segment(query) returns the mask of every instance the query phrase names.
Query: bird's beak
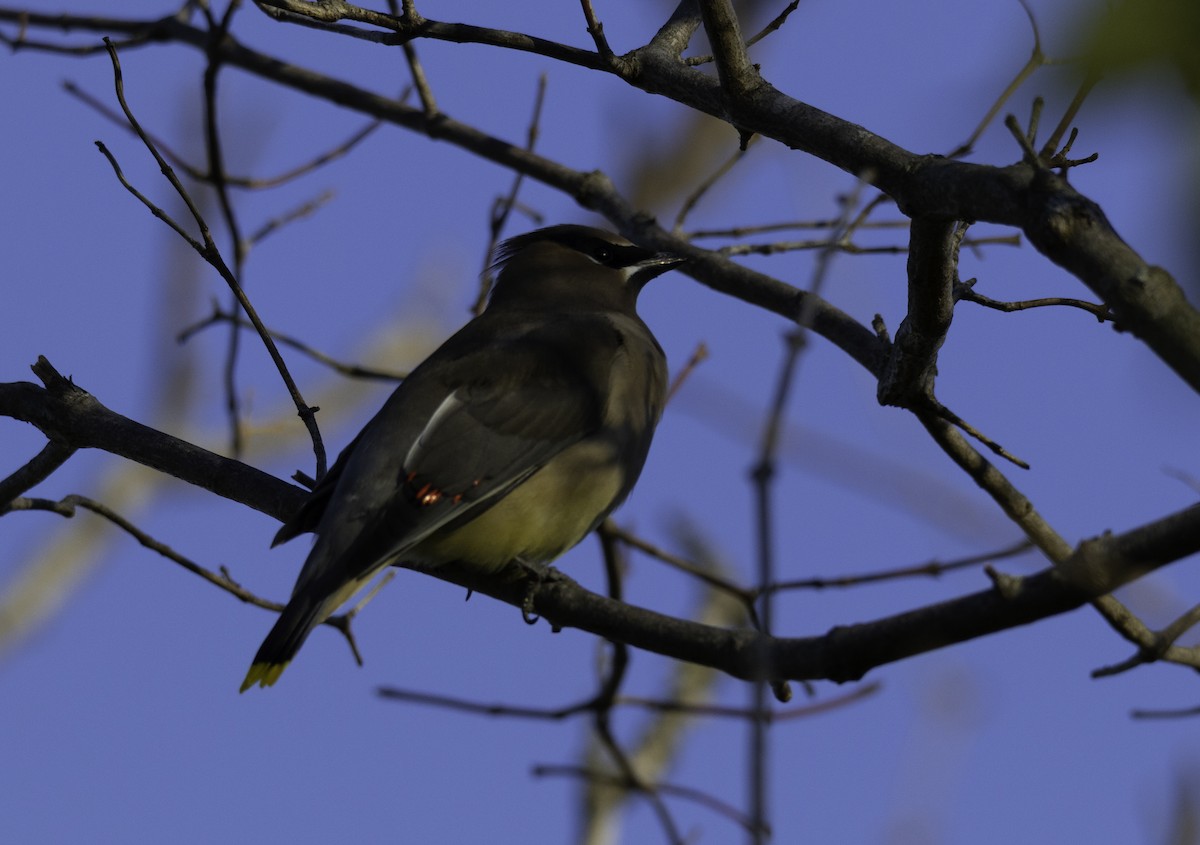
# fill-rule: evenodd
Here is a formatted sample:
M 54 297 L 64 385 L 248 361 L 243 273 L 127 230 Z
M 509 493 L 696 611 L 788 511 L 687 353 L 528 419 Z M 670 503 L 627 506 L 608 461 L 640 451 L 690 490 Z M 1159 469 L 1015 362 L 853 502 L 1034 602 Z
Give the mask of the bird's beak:
M 628 278 L 640 287 L 660 275 L 686 262 L 687 259 L 668 253 L 656 253 L 651 256 L 633 265 L 629 269 L 633 271 Z

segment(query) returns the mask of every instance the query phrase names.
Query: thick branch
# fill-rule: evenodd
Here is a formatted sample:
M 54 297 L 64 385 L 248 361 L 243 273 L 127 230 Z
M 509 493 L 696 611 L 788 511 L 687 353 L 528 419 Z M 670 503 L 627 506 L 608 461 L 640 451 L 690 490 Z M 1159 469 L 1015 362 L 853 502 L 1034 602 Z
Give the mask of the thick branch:
M 62 376 L 42 357 L 33 369 L 45 384 L 45 388 L 26 382 L 0 384 L 0 415 L 31 423 L 54 441 L 73 449 L 97 448 L 155 469 L 282 520 L 293 514 L 306 494 L 304 490 L 238 461 L 229 459 L 124 417 L 108 409 L 94 397 Z
M 554 625 L 578 628 L 629 645 L 717 669 L 739 678 L 854 680 L 877 666 L 1072 610 L 1166 564 L 1200 551 L 1200 504 L 1120 535 L 1110 535 L 1082 544 L 1059 565 L 1024 579 L 1008 578 L 993 589 L 872 622 L 834 629 L 822 637 L 768 638 L 751 631 L 730 630 L 678 619 L 591 593 L 566 577 L 548 580 L 536 591 L 535 610 Z M 304 498 L 303 490 L 235 460 L 225 458 L 111 412 L 90 395 L 61 377 L 42 358 L 35 369 L 48 386 L 44 389 L 28 383 L 0 384 L 0 414 L 31 423 L 70 448 L 100 448 L 149 466 L 281 520 L 291 516 Z M 523 580 L 481 575 L 462 566 L 445 566 L 430 574 L 521 607 L 529 590 Z
M 738 126 L 813 155 L 862 178 L 886 192 L 908 216 L 985 221 L 1020 227 L 1039 250 L 1083 281 L 1113 309 L 1120 326 L 1137 335 L 1194 388 L 1200 391 L 1200 316 L 1167 272 L 1148 264 L 1116 234 L 1097 205 L 1076 192 L 1063 178 L 1030 163 L 994 167 L 914 154 L 857 125 L 792 98 L 763 81 L 737 105 Z M 249 49 L 229 37 L 217 48 L 220 60 L 288 86 L 454 144 L 573 195 L 585 207 L 601 210 L 624 227 L 632 225 L 632 214 L 624 207 L 618 217 L 600 185 L 590 184 L 580 174 L 445 117 L 429 120 L 423 113 L 348 84 Z M 578 66 L 617 74 L 629 84 L 723 119 L 727 102 L 718 80 L 686 65 L 677 54 L 678 38 L 662 38 L 609 64 L 593 52 L 508 32 L 423 20 L 411 26 L 395 18 L 389 24 L 405 36 L 484 44 L 535 53 Z M 133 33 L 151 40 L 183 42 L 203 51 L 207 45 L 207 33 L 176 17 L 146 21 L 31 14 L 15 9 L 0 9 L 0 19 L 36 26 Z M 690 26 L 696 19 L 686 12 L 676 17 Z M 716 273 L 706 273 L 701 280 L 710 285 Z
M 933 396 L 938 351 L 945 340 L 953 315 L 953 290 L 957 275 L 957 243 L 954 220 L 914 218 L 910 231 L 910 248 L 907 265 L 908 281 L 908 309 L 891 348 L 885 372 L 879 381 L 877 393 L 881 404 L 914 407 L 922 401 Z
M 714 668 L 741 679 L 833 680 L 839 682 L 858 680 L 872 668 L 1073 610 L 1168 563 L 1200 551 L 1200 504 L 1120 535 L 1109 535 L 1083 543 L 1064 563 L 1025 578 L 1004 578 L 1002 586 L 866 623 L 837 627 L 821 637 L 771 638 L 746 630 L 727 630 L 675 618 L 592 594 L 567 577 L 545 582 L 536 595 L 535 610 L 554 626 L 579 628 L 629 645 Z M 442 567 L 434 575 L 520 607 L 528 588 L 522 581 L 503 583 L 459 567 Z
M 730 113 L 726 119 L 735 122 L 732 111 L 761 81 L 757 70 L 750 62 L 742 36 L 737 15 L 730 0 L 700 0 L 699 4 L 705 30 L 712 48 L 721 87 L 729 99 Z

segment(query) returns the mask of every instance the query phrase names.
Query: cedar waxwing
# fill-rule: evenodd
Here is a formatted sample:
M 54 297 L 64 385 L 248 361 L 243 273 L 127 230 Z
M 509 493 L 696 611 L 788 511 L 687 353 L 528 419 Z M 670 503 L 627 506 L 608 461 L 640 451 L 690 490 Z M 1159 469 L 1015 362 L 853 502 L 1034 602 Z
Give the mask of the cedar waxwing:
M 454 560 L 492 572 L 512 562 L 545 565 L 578 543 L 626 498 L 640 474 L 665 401 L 667 371 L 662 349 L 635 311 L 636 297 L 647 282 L 683 261 L 645 249 L 609 232 L 576 225 L 559 225 L 512 238 L 500 246 L 495 267 L 500 268 L 487 307 L 412 371 L 319 482 L 298 512 L 278 531 L 273 546 L 310 530 L 318 535 L 287 604 L 258 651 L 240 689 L 274 684 L 312 630 L 386 566 L 401 563 L 425 570 Z

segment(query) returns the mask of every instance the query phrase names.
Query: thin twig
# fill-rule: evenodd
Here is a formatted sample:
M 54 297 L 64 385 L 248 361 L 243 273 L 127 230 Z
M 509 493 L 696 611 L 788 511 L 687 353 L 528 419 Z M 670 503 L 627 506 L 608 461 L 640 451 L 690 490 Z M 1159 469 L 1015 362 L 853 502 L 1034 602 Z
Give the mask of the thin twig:
M 1180 637 L 1200 623 L 1200 605 L 1195 605 L 1160 631 L 1153 633 L 1151 644 L 1139 648 L 1135 654 L 1121 663 L 1097 669 L 1090 674 L 1094 678 L 1108 677 L 1119 674 L 1139 666 L 1164 659 Z M 1179 651 L 1188 651 L 1200 658 L 1200 648 L 1191 647 L 1186 649 L 1174 649 L 1173 662 L 1182 662 Z
M 352 620 L 395 578 L 395 570 L 389 570 L 381 576 L 353 607 L 336 617 L 335 621 L 331 623 L 335 628 L 342 632 L 347 641 L 357 665 L 364 666 L 364 661 L 350 626 Z
M 345 141 L 305 162 L 275 176 L 259 178 L 226 175 L 226 183 L 229 187 L 250 190 L 260 190 L 276 187 L 296 179 L 346 155 L 382 125 L 382 119 L 374 118 L 350 135 Z M 64 90 L 78 99 L 112 123 L 133 134 L 132 128 L 125 119 L 68 79 L 62 83 Z M 208 183 L 212 180 L 209 174 L 189 163 L 162 139 L 147 131 L 147 135 L 170 163 L 195 181 Z M 401 96 L 402 101 L 406 98 L 406 94 Z
M 1099 81 L 1099 76 L 1093 71 L 1089 71 L 1081 83 L 1058 124 L 1048 137 L 1042 149 L 1042 156 L 1050 160 L 1055 156 L 1058 145 L 1071 123 L 1075 118 L 1083 103 L 1094 87 Z M 1058 155 L 1064 155 L 1070 149 L 1071 140 Z
M 699 202 L 701 198 L 739 163 L 745 156 L 753 144 L 758 140 L 758 135 L 748 141 L 744 147 L 740 147 L 711 174 L 699 184 L 695 190 L 685 199 L 675 218 L 673 227 L 676 232 L 680 232 L 688 216 Z
M 543 764 L 534 767 L 532 773 L 536 777 L 559 776 L 572 777 L 623 789 L 640 794 L 647 794 L 644 788 L 635 780 L 578 766 L 556 765 Z M 750 831 L 753 823 L 746 815 L 731 805 L 699 790 L 693 788 L 663 783 L 656 786 L 658 792 L 694 802 L 730 819 Z M 685 841 L 681 838 L 669 840 L 681 843 Z
M 668 404 L 685 382 L 702 362 L 708 358 L 709 352 L 706 344 L 702 341 L 697 344 L 692 354 L 678 372 L 668 388 L 666 399 Z
M 334 192 L 327 189 L 314 198 L 302 204 L 283 214 L 268 220 L 246 239 L 247 249 L 259 245 L 268 237 L 281 229 L 288 224 L 309 216 L 313 214 L 334 197 Z
M 42 482 L 60 467 L 77 451 L 75 447 L 55 439 L 50 439 L 34 458 L 0 481 L 0 514 L 6 512 L 8 503 Z
M 782 27 L 790 15 L 798 8 L 799 0 L 792 0 L 777 17 L 771 21 L 761 30 L 747 41 L 746 46 L 751 47 Z
M 1031 467 L 1027 462 L 1013 454 L 1000 444 L 987 436 L 981 431 L 952 411 L 935 398 L 931 402 L 934 413 L 956 426 L 984 445 L 992 452 L 1019 467 L 1026 470 Z
M 694 230 L 684 234 L 688 241 L 707 238 L 741 238 L 751 235 L 793 230 L 830 229 L 840 226 L 839 218 L 827 218 L 816 220 L 742 226 L 737 226 L 721 229 Z M 862 229 L 907 229 L 910 224 L 909 218 L 899 220 L 879 221 L 862 221 L 857 228 Z
M 845 240 L 823 239 L 811 239 L 799 241 L 780 241 L 768 243 L 731 245 L 717 250 L 723 254 L 731 256 L 751 255 L 771 255 L 785 252 L 829 249 L 841 253 L 855 255 L 882 254 L 907 254 L 911 250 L 908 245 L 861 246 Z M 974 248 L 990 245 L 1021 246 L 1020 234 L 1011 234 L 964 239 L 961 245 Z
M 413 84 L 418 93 L 426 118 L 432 120 L 439 114 L 437 103 L 415 48 L 411 41 L 405 41 L 402 46 L 403 51 L 411 73 Z
M 639 775 L 612 733 L 607 716 L 607 710 L 597 711 L 594 728 L 602 746 L 607 752 L 618 772 L 620 781 L 625 787 L 645 797 L 654 811 L 668 841 L 674 845 L 684 845 L 685 841 L 674 819 L 662 798 L 662 785 L 658 783 L 647 783 Z
M 268 334 L 279 343 L 295 349 L 306 356 L 340 374 L 353 378 L 394 382 L 402 381 L 406 374 L 341 362 L 315 349 L 306 343 L 292 336 L 267 328 Z M 191 339 L 197 333 L 210 326 L 221 323 L 232 323 L 243 329 L 254 330 L 254 326 L 240 317 L 223 311 L 214 303 L 213 313 L 179 332 L 176 337 L 177 342 L 184 343 Z
M 752 604 L 754 592 L 731 582 L 712 572 L 710 568 L 702 566 L 676 554 L 671 553 L 617 525 L 613 524 L 609 530 L 621 542 L 696 578 L 711 587 L 728 593 L 747 605 Z
M 1043 53 L 1039 28 L 1033 12 L 1025 0 L 1018 0 L 1030 23 L 1034 41 L 1030 56 L 994 102 L 966 141 L 947 154 L 947 158 L 959 158 L 971 152 L 979 139 L 1009 99 L 1038 68 L 1054 62 Z
M 917 576 L 939 577 L 945 573 L 1022 555 L 1033 549 L 1033 543 L 1026 538 L 1001 550 L 946 561 L 931 560 L 926 563 L 876 572 L 833 577 L 818 577 L 779 582 L 768 587 L 773 592 L 804 589 L 844 588 Z
M 775 582 L 775 562 L 772 490 L 776 459 L 788 401 L 807 340 L 806 331 L 810 321 L 809 298 L 801 311 L 796 327 L 786 335 L 784 358 L 780 368 L 762 436 L 758 459 L 751 474 L 755 496 L 757 567 L 758 610 L 763 633 L 773 633 L 773 596 L 766 588 Z M 751 727 L 750 757 L 751 777 L 751 814 L 754 821 L 754 835 L 759 842 L 767 825 L 768 751 L 769 704 L 766 693 L 767 684 L 761 682 L 753 685 L 754 711 L 757 717 Z M 834 251 L 828 248 L 820 252 L 815 261 L 809 291 L 815 298 L 823 286 Z M 832 242 L 839 240 L 856 207 L 862 185 L 860 181 L 850 194 L 841 198 L 843 226 L 836 230 Z M 785 685 L 776 684 L 774 688 L 776 699 L 785 700 L 791 696 Z M 765 664 L 767 657 L 765 651 L 762 656 Z
M 227 36 L 234 15 L 240 8 L 240 0 L 231 0 L 220 20 L 216 20 L 209 5 L 202 4 L 201 9 L 208 24 L 207 61 L 203 75 L 205 148 L 208 156 L 208 170 L 233 250 L 233 275 L 244 289 L 245 284 L 247 244 L 242 238 L 240 225 L 229 194 L 224 164 L 224 156 L 218 119 L 217 81 L 223 64 L 218 46 Z M 234 325 L 228 333 L 223 372 L 226 408 L 230 432 L 230 451 L 233 457 L 241 458 L 244 437 L 237 380 L 237 366 L 240 350 L 241 334 Z M 230 291 L 230 310 L 236 312 L 239 302 L 237 293 Z
M 1200 715 L 1200 706 L 1190 708 L 1171 710 L 1164 709 L 1160 710 L 1140 709 L 1135 709 L 1130 712 L 1131 718 L 1148 720 L 1157 719 L 1174 719 L 1195 717 Z
M 641 776 L 638 769 L 616 739 L 611 726 L 612 709 L 620 688 L 626 676 L 629 663 L 629 645 L 618 640 L 609 639 L 612 652 L 610 664 L 594 699 L 593 716 L 593 731 L 600 745 L 627 782 L 647 797 L 669 841 L 683 845 L 684 839 L 660 794 L 658 785 Z M 622 600 L 624 571 L 628 568 L 623 552 L 612 533 L 613 524 L 611 520 L 606 520 L 602 530 L 598 532 L 603 552 L 608 596 L 617 601 Z
M 24 49 L 28 49 L 55 54 L 83 57 L 99 54 L 107 49 L 104 44 L 97 44 L 93 41 L 80 45 L 69 45 L 26 38 L 26 28 L 31 19 L 50 17 L 43 15 L 36 16 L 26 13 L 22 15 L 21 26 L 16 37 L 11 37 L 0 30 L 0 43 L 9 46 L 13 52 Z M 138 31 L 125 38 L 112 42 L 121 48 L 141 46 L 154 39 L 158 21 L 147 21 L 140 26 Z
M 590 0 L 581 0 L 581 7 L 587 23 L 587 29 L 592 38 L 598 52 L 601 57 L 607 61 L 612 59 L 614 55 L 605 35 L 603 25 L 596 16 Z
M 678 712 L 701 718 L 728 718 L 746 720 L 757 718 L 752 709 L 712 705 L 692 704 L 671 700 L 663 700 L 626 696 L 617 699 L 616 704 L 664 712 Z M 882 688 L 882 682 L 874 681 L 860 685 L 850 692 L 809 704 L 770 711 L 769 718 L 773 723 L 796 720 L 844 708 L 852 703 L 874 695 Z
M 792 13 L 798 8 L 799 0 L 792 0 L 779 15 L 746 42 L 746 47 L 753 46 L 770 34 L 780 29 Z M 706 55 L 691 57 L 684 61 L 688 66 L 697 66 L 713 61 L 712 53 Z
M 1104 303 L 1092 303 L 1077 299 L 1058 297 L 1049 297 L 1017 301 L 1003 301 L 992 299 L 975 291 L 973 287 L 974 279 L 958 284 L 955 289 L 955 299 L 971 302 L 992 309 L 1004 312 L 1013 312 L 1043 307 L 1069 307 L 1084 310 L 1096 317 L 1101 324 L 1107 320 L 1114 320 L 1115 316 Z
M 480 274 L 480 286 L 476 299 L 471 308 L 472 313 L 477 315 L 483 311 L 492 285 L 491 270 L 492 259 L 496 246 L 512 212 L 517 205 L 517 198 L 524 181 L 524 174 L 518 170 L 514 175 L 509 191 L 505 197 L 499 198 L 492 208 L 489 221 L 489 242 L 485 252 L 484 265 Z M 543 72 L 539 77 L 531 118 L 527 129 L 525 149 L 532 153 L 540 134 L 540 124 L 547 85 L 547 75 Z
M 240 305 L 253 324 L 283 380 L 312 439 L 318 478 L 326 472 L 326 454 L 315 420 L 315 410 L 305 403 L 279 352 L 238 281 L 225 263 L 206 223 L 188 192 L 184 187 L 171 167 L 147 136 L 126 102 L 119 58 L 110 38 L 106 40 L 114 72 L 114 83 L 118 100 L 128 121 L 156 161 L 161 171 L 184 202 L 200 230 L 203 243 L 190 236 L 177 222 L 142 194 L 126 180 L 115 158 L 101 142 L 96 142 L 97 147 L 108 160 L 121 184 L 145 205 L 154 216 L 167 223 L 217 271 L 233 291 Z
M 12 510 L 35 510 L 59 514 L 72 519 L 80 508 L 98 515 L 131 536 L 142 546 L 173 562 L 245 603 L 268 610 L 282 612 L 284 604 L 259 597 L 234 580 L 225 567 L 221 567 L 220 574 L 203 567 L 145 532 L 107 506 L 86 496 L 72 494 L 58 500 L 20 497 L 9 504 Z M 351 617 L 361 608 L 357 607 L 349 614 L 337 614 L 325 619 L 324 623 L 340 631 L 346 638 L 357 657 L 358 653 L 350 628 Z
M 585 701 L 559 708 L 531 707 L 503 704 L 486 704 L 466 699 L 393 687 L 377 687 L 376 692 L 379 697 L 390 700 L 431 706 L 480 715 L 539 720 L 558 721 L 587 711 L 594 706 L 594 699 L 590 697 Z
M 922 411 L 917 417 L 936 442 L 1004 511 L 1008 516 L 1045 555 L 1051 562 L 1060 567 L 1074 557 L 1081 557 L 1080 553 L 1073 554 L 1072 548 L 1038 512 L 1031 501 L 977 451 L 971 445 L 954 426 L 940 417 Z M 1090 603 L 1112 629 L 1128 641 L 1140 647 L 1153 645 L 1154 634 L 1110 593 L 1093 599 Z

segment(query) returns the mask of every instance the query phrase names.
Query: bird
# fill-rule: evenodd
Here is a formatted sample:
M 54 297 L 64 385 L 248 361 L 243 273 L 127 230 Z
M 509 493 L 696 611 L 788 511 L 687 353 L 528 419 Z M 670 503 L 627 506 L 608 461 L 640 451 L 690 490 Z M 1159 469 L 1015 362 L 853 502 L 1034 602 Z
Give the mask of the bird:
M 641 247 L 612 232 L 580 225 L 562 223 L 504 240 L 495 252 L 495 281 L 485 308 L 410 372 L 273 538 L 272 548 L 308 531 L 317 535 L 288 601 L 255 656 L 240 690 L 274 685 L 312 631 L 387 566 L 396 564 L 427 571 L 455 561 L 482 573 L 497 573 L 514 562 L 544 573 L 548 564 L 581 541 L 627 498 L 641 472 L 666 400 L 668 367 L 662 347 L 636 312 L 637 297 L 647 282 L 684 262 L 677 256 Z

